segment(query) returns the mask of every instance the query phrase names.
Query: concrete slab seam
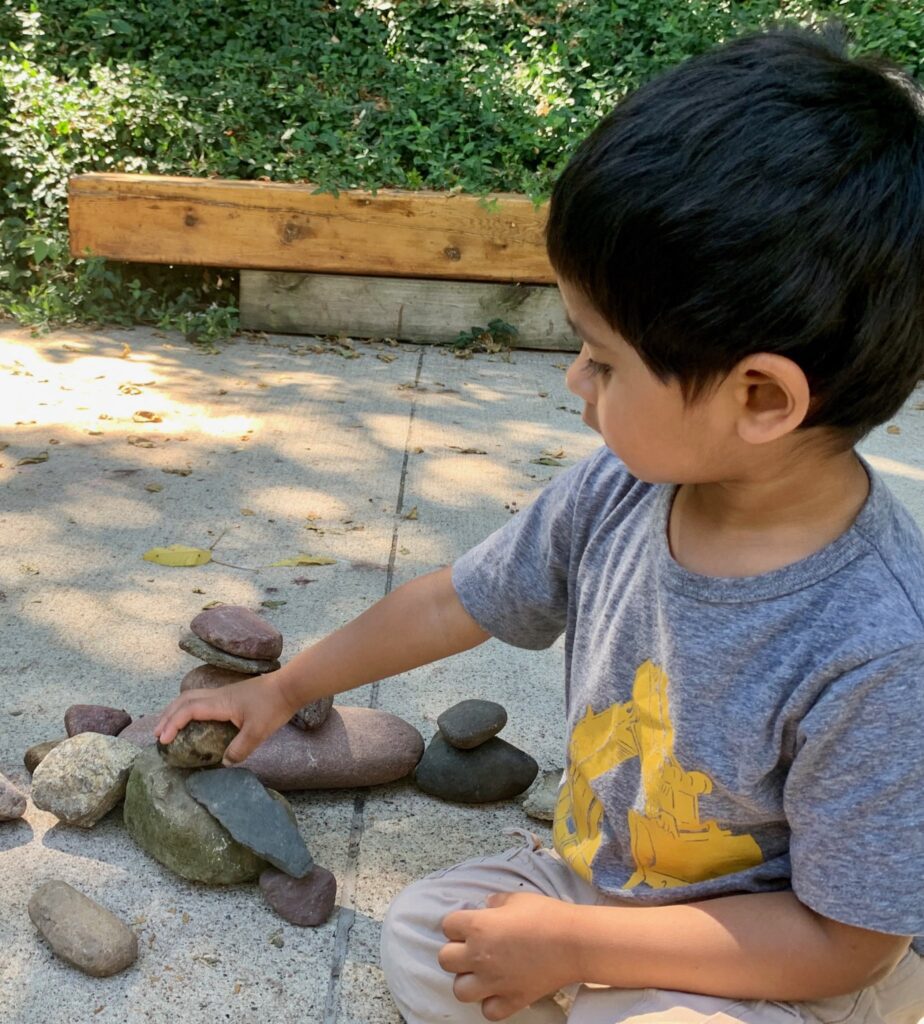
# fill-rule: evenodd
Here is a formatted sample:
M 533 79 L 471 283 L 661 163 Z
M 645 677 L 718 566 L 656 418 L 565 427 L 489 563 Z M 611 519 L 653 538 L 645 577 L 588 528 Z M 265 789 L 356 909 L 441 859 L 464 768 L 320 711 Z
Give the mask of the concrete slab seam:
M 346 861 L 340 892 L 340 905 L 329 981 L 322 1024 L 336 1024 L 339 1014 L 340 976 L 348 953 L 351 932 L 355 918 L 354 902 L 360 849 L 364 827 L 365 790 L 355 796 Z M 400 517 L 402 512 L 410 449 L 410 444 L 418 397 L 414 394 L 410 409 L 398 490 L 390 551 L 383 597 L 390 593 L 393 585 Z M 420 380 L 426 348 L 419 353 L 414 381 L 415 392 Z M 369 706 L 375 708 L 378 703 L 379 685 L 377 681 L 371 687 Z

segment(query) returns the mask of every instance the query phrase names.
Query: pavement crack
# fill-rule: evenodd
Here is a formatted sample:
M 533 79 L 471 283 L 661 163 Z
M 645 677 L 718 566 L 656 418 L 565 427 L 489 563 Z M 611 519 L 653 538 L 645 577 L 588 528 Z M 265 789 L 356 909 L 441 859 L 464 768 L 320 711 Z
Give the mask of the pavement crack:
M 345 869 L 340 887 L 340 904 L 327 994 L 324 1009 L 323 1024 L 336 1024 L 339 1012 L 341 974 L 348 955 L 351 931 L 356 919 L 355 902 L 360 849 L 364 827 L 364 812 L 367 794 L 363 791 L 355 797 Z M 395 517 L 383 596 L 387 596 L 393 587 L 399 528 L 403 509 L 411 440 L 417 404 L 416 390 L 420 380 L 426 347 L 422 347 L 418 358 L 414 382 L 414 396 L 411 402 L 395 511 Z M 369 708 L 377 708 L 379 695 L 379 682 L 371 684 Z

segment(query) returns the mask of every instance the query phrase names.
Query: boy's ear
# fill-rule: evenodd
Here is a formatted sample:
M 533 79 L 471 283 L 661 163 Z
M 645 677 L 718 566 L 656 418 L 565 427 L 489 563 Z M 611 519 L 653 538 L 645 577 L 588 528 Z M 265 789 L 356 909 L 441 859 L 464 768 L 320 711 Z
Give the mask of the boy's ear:
M 757 353 L 742 360 L 731 373 L 737 418 L 736 427 L 739 438 L 749 444 L 763 444 L 776 440 L 797 429 L 806 417 L 811 401 L 810 388 L 805 374 L 797 364 L 787 357 L 768 353 Z

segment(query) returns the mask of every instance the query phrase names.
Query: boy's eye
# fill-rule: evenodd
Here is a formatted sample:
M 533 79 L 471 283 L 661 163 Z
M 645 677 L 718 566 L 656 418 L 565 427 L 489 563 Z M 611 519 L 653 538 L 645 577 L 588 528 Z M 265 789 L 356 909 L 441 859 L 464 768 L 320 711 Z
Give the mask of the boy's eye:
M 611 367 L 606 364 L 600 363 L 588 358 L 585 363 L 585 371 L 589 376 L 608 375 L 611 371 Z

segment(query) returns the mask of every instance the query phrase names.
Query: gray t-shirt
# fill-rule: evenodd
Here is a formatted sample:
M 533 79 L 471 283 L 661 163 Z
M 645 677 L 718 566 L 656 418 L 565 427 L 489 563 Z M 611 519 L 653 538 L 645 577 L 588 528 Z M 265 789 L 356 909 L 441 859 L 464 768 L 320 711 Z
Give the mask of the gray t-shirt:
M 736 893 L 792 889 L 803 904 L 834 920 L 876 931 L 917 936 L 915 948 L 924 949 L 924 537 L 870 466 L 871 492 L 853 527 L 824 549 L 780 570 L 745 578 L 711 578 L 687 571 L 671 557 L 666 529 L 674 487 L 639 482 L 606 447 L 553 479 L 532 505 L 454 563 L 452 579 L 461 601 L 476 621 L 498 639 L 523 648 L 547 648 L 565 631 L 565 684 L 569 745 L 553 828 L 554 847 L 572 868 L 605 893 L 645 905 L 662 905 Z

